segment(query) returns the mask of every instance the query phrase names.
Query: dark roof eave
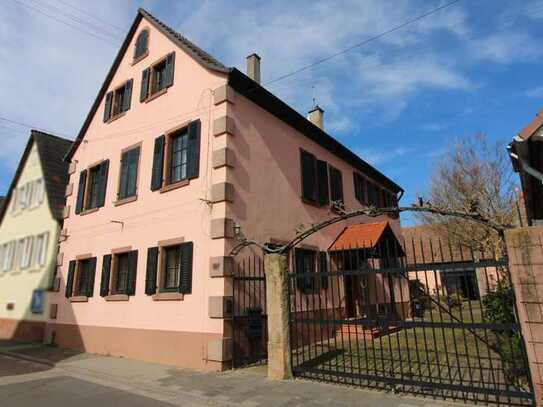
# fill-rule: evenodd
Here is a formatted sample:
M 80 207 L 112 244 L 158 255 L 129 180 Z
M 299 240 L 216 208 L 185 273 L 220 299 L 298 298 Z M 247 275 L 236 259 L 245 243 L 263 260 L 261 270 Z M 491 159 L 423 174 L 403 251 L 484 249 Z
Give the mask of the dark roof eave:
M 260 85 L 235 68 L 231 68 L 228 78 L 228 84 L 239 93 L 255 103 L 287 124 L 291 126 L 321 146 L 340 158 L 341 158 L 366 175 L 379 182 L 384 186 L 397 193 L 404 191 L 401 187 L 365 161 L 323 130 L 316 126 L 287 104 Z

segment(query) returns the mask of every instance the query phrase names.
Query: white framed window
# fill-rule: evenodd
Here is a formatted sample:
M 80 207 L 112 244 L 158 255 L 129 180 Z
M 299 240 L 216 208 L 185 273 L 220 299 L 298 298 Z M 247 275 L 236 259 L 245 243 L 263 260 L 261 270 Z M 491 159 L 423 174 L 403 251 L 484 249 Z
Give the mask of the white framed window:
M 0 268 L 3 272 L 4 257 L 5 253 L 5 244 L 1 244 L 0 247 Z
M 49 233 L 47 232 L 36 236 L 35 251 L 35 264 L 40 266 L 44 266 L 46 262 L 48 245 Z
M 35 206 L 38 206 L 42 204 L 44 200 L 44 182 L 43 178 L 41 178 L 35 181 L 34 190 L 34 202 Z
M 13 266 L 15 253 L 16 243 L 15 241 L 11 241 L 5 244 L 4 245 L 4 252 L 3 271 L 7 271 L 11 270 Z
M 19 261 L 20 259 L 19 265 L 22 270 L 29 267 L 31 263 L 32 255 L 33 240 L 33 236 L 29 236 L 19 241 L 20 247 L 20 254 Z
M 17 189 L 15 188 L 14 187 L 11 199 L 11 211 L 13 215 L 17 210 L 18 206 L 18 198 Z
M 27 189 L 28 184 L 25 184 L 19 188 L 18 194 L 19 198 L 19 208 L 22 209 L 26 209 L 28 205 L 28 187 Z

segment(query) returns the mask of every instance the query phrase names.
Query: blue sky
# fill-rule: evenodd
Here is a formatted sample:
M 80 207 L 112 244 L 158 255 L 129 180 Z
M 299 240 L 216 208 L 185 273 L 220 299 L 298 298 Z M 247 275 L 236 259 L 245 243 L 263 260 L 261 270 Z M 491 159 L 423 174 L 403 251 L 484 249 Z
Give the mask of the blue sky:
M 311 108 L 313 94 L 324 111 L 327 131 L 406 189 L 402 204 L 408 204 L 425 191 L 434 165 L 457 138 L 482 132 L 505 145 L 542 108 L 543 82 L 541 63 L 543 50 L 538 41 L 543 35 L 543 1 L 465 0 L 408 27 L 285 80 L 269 85 L 269 89 L 304 114 Z M 74 138 L 110 66 L 124 34 L 139 6 L 144 7 L 226 64 L 245 71 L 245 57 L 255 51 L 262 57 L 262 76 L 265 83 L 368 38 L 447 2 L 426 0 L 392 1 L 375 0 L 330 2 L 326 1 L 270 2 L 236 1 L 235 6 L 225 1 L 144 1 L 8 0 L 3 5 L 0 33 L 0 87 L 4 96 L 0 99 L 0 116 Z M 0 194 L 6 193 L 30 129 L 0 120 Z M 57 19 L 79 28 L 68 27 Z

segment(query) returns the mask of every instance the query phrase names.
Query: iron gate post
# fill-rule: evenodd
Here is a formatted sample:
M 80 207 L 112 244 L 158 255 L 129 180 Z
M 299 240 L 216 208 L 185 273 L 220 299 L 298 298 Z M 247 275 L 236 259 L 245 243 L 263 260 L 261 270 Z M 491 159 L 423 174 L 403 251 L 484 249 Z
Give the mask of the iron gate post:
M 285 255 L 277 254 L 266 254 L 264 260 L 264 267 L 266 282 L 266 298 L 268 333 L 268 378 L 274 380 L 281 380 L 292 379 L 290 339 L 289 318 L 289 297 L 287 269 L 287 259 Z

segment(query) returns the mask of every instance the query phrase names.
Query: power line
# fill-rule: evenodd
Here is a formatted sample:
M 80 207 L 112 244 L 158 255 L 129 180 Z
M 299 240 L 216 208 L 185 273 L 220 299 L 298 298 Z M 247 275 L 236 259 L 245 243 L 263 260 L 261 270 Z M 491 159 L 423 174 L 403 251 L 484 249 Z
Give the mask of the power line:
M 95 31 L 100 35 L 103 33 L 110 37 L 120 41 L 121 38 L 118 37 L 118 34 L 115 34 L 92 22 L 90 22 L 81 17 L 76 14 L 71 13 L 64 10 L 51 4 L 40 3 L 36 0 L 30 0 L 38 6 L 54 13 L 60 14 L 72 21 L 73 21 L 84 26 L 86 26 Z
M 76 30 L 91 36 L 95 38 L 108 43 L 116 47 L 119 46 L 108 39 L 107 39 L 96 34 L 86 30 L 76 25 L 75 25 L 51 15 L 36 7 L 18 0 L 11 0 L 20 5 L 28 8 L 33 10 L 38 13 L 43 15 L 60 23 L 70 27 Z
M 127 31 L 126 29 L 111 23 L 99 17 L 73 5 L 63 0 L 57 0 L 58 2 L 67 6 L 91 18 L 92 18 L 97 21 L 107 25 L 123 33 Z
M 363 41 L 323 58 L 289 73 L 285 74 L 263 84 L 266 85 L 272 84 L 309 69 L 328 61 L 336 57 L 347 53 L 355 49 L 377 40 L 385 36 L 395 32 L 405 27 L 421 20 L 440 11 L 450 7 L 462 0 L 454 0 L 450 2 L 419 15 L 387 30 L 371 37 Z
M 35 126 L 25 123 L 17 121 L 0 116 L 0 120 L 13 124 L 30 129 L 32 130 L 32 129 L 45 132 L 50 133 L 54 135 L 62 136 L 70 138 L 70 136 L 54 131 L 44 129 L 39 127 L 40 126 Z

